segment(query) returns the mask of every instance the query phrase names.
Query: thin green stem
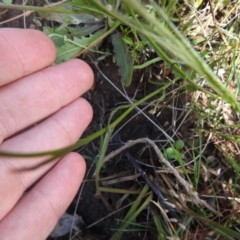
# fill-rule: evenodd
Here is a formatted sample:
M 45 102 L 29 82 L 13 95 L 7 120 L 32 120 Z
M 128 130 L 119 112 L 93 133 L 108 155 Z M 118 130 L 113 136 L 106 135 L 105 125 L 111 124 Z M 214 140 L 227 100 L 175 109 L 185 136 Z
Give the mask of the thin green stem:
M 58 157 L 63 155 L 86 144 L 103 135 L 108 130 L 114 129 L 128 114 L 138 106 L 147 101 L 164 90 L 165 89 L 172 85 L 174 81 L 170 81 L 170 82 L 166 84 L 161 88 L 156 90 L 143 98 L 130 106 L 124 113 L 107 127 L 100 130 L 87 137 L 80 140 L 76 143 L 71 146 L 68 146 L 68 147 L 55 150 L 42 152 L 34 153 L 16 153 L 5 151 L 0 151 L 0 156 L 10 157 L 21 158 L 40 157 L 41 156 L 56 156 Z
M 23 10 L 27 10 L 35 12 L 44 12 L 55 13 L 59 13 L 70 14 L 77 13 L 76 11 L 72 10 L 62 9 L 54 7 L 43 7 L 31 6 L 10 4 L 6 4 L 0 3 L 0 8 L 16 10 L 23 11 Z

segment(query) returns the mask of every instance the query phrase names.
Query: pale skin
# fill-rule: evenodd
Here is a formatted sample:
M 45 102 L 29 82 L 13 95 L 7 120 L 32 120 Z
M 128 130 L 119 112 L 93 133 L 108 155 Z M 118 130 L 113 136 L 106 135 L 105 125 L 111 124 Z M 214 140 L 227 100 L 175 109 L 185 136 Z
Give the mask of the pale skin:
M 79 138 L 92 119 L 92 109 L 87 101 L 79 97 L 93 85 L 93 72 L 85 62 L 75 59 L 59 65 L 50 67 L 56 56 L 56 50 L 50 39 L 41 32 L 34 30 L 8 29 L 0 29 L 0 144 L 0 150 L 16 152 L 38 152 L 61 148 L 75 143 Z M 73 199 L 83 179 L 85 172 L 85 160 L 77 153 L 70 153 L 62 158 L 32 171 L 19 171 L 17 169 L 28 168 L 44 161 L 46 157 L 35 159 L 20 159 L 0 157 L 0 240 L 12 239 L 25 240 L 31 239 L 38 240 L 46 239 L 59 219 Z

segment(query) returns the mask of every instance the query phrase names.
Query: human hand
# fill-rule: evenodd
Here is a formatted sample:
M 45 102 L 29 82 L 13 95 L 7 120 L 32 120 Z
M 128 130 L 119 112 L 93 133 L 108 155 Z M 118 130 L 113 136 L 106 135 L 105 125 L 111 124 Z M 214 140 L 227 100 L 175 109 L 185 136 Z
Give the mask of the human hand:
M 91 87 L 93 80 L 93 73 L 87 64 L 79 60 L 71 60 L 58 66 L 48 67 L 55 59 L 56 53 L 54 45 L 43 33 L 33 30 L 9 29 L 0 29 L 0 150 L 25 153 L 46 151 L 68 146 L 77 141 L 89 123 L 92 117 L 92 110 L 89 104 L 83 99 L 78 97 Z M 76 194 L 85 172 L 85 161 L 78 153 L 69 153 L 57 162 L 57 160 L 31 171 L 15 171 L 21 168 L 28 168 L 44 161 L 48 157 L 21 159 L 0 157 L 0 239 L 22 240 L 35 239 L 45 239 L 49 234 Z M 35 183 L 28 193 L 22 194 Z M 19 133 L 22 129 L 28 129 Z

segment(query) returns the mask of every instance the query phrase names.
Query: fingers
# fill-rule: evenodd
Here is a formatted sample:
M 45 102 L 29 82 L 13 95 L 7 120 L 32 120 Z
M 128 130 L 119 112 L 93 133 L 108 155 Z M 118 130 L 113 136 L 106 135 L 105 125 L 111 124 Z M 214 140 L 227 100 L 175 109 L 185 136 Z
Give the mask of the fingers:
M 80 136 L 89 123 L 92 117 L 92 110 L 90 106 L 85 100 L 77 98 L 91 87 L 93 79 L 93 74 L 90 68 L 83 62 L 79 60 L 72 60 L 59 66 L 44 68 L 53 62 L 56 52 L 54 45 L 44 34 L 34 30 L 0 29 L 0 87 L 0 141 L 1 145 L 0 150 L 19 152 L 37 152 L 61 148 L 73 144 Z M 20 168 L 27 168 L 46 160 L 46 157 L 30 159 L 18 159 L 0 158 L 0 196 L 5 196 L 1 199 L 0 214 L 0 219 L 4 219 L 0 224 L 1 239 L 37 239 L 44 239 L 55 225 L 57 220 L 67 207 L 77 190 L 85 172 L 85 167 L 82 157 L 74 153 L 70 153 L 48 172 L 55 163 L 50 163 L 34 171 L 18 172 L 12 170 Z M 32 190 L 19 200 L 24 191 L 45 174 L 47 175 L 34 186 Z M 27 127 L 44 119 L 46 119 L 29 130 L 10 138 L 14 134 Z M 33 224 L 37 228 L 27 228 Z
M 56 50 L 54 45 L 50 39 L 44 34 L 39 31 L 33 30 L 11 29 L 0 29 L 0 86 L 15 80 L 39 70 L 48 66 L 55 60 L 56 54 Z
M 89 66 L 83 61 L 75 59 L 57 66 L 51 67 L 30 75 L 18 81 L 16 81 L 4 86 L 0 90 L 0 137 L 1 137 L 0 141 L 8 137 L 22 129 L 27 127 L 50 115 L 77 98 L 85 92 L 92 86 L 93 80 L 93 73 Z
M 85 99 L 76 99 L 74 102 L 63 108 L 35 127 L 23 133 L 5 141 L 0 148 L 2 150 L 16 152 L 38 152 L 57 149 L 68 146 L 76 142 L 89 123 L 92 117 L 92 109 Z M 26 171 L 12 171 L 15 169 L 33 167 L 50 157 L 42 157 L 40 158 L 21 159 L 5 158 L 1 158 L 0 161 L 1 166 L 0 171 L 0 195 L 5 197 L 1 198 L 0 211 L 0 219 L 4 217 L 8 212 L 17 202 L 25 190 L 35 182 L 53 166 L 54 162 L 48 164 L 34 170 Z
M 49 172 L 46 175 L 33 189 L 24 196 L 0 224 L 1 239 L 17 239 L 21 240 L 30 239 L 41 240 L 46 238 L 54 227 L 58 219 L 64 212 L 74 197 L 84 176 L 85 170 L 85 163 L 81 156 L 75 153 L 71 153 L 66 156 Z

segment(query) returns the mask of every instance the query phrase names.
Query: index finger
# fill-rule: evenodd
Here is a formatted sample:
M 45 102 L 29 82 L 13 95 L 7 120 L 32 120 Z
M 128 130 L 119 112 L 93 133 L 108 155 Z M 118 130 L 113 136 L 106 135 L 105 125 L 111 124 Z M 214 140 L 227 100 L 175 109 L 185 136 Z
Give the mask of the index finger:
M 13 29 L 8 28 L 0 29 L 0 86 L 4 85 L 8 83 L 37 71 L 48 66 L 55 60 L 56 54 L 56 50 L 54 45 L 52 41 L 43 33 L 39 31 L 35 30 Z

